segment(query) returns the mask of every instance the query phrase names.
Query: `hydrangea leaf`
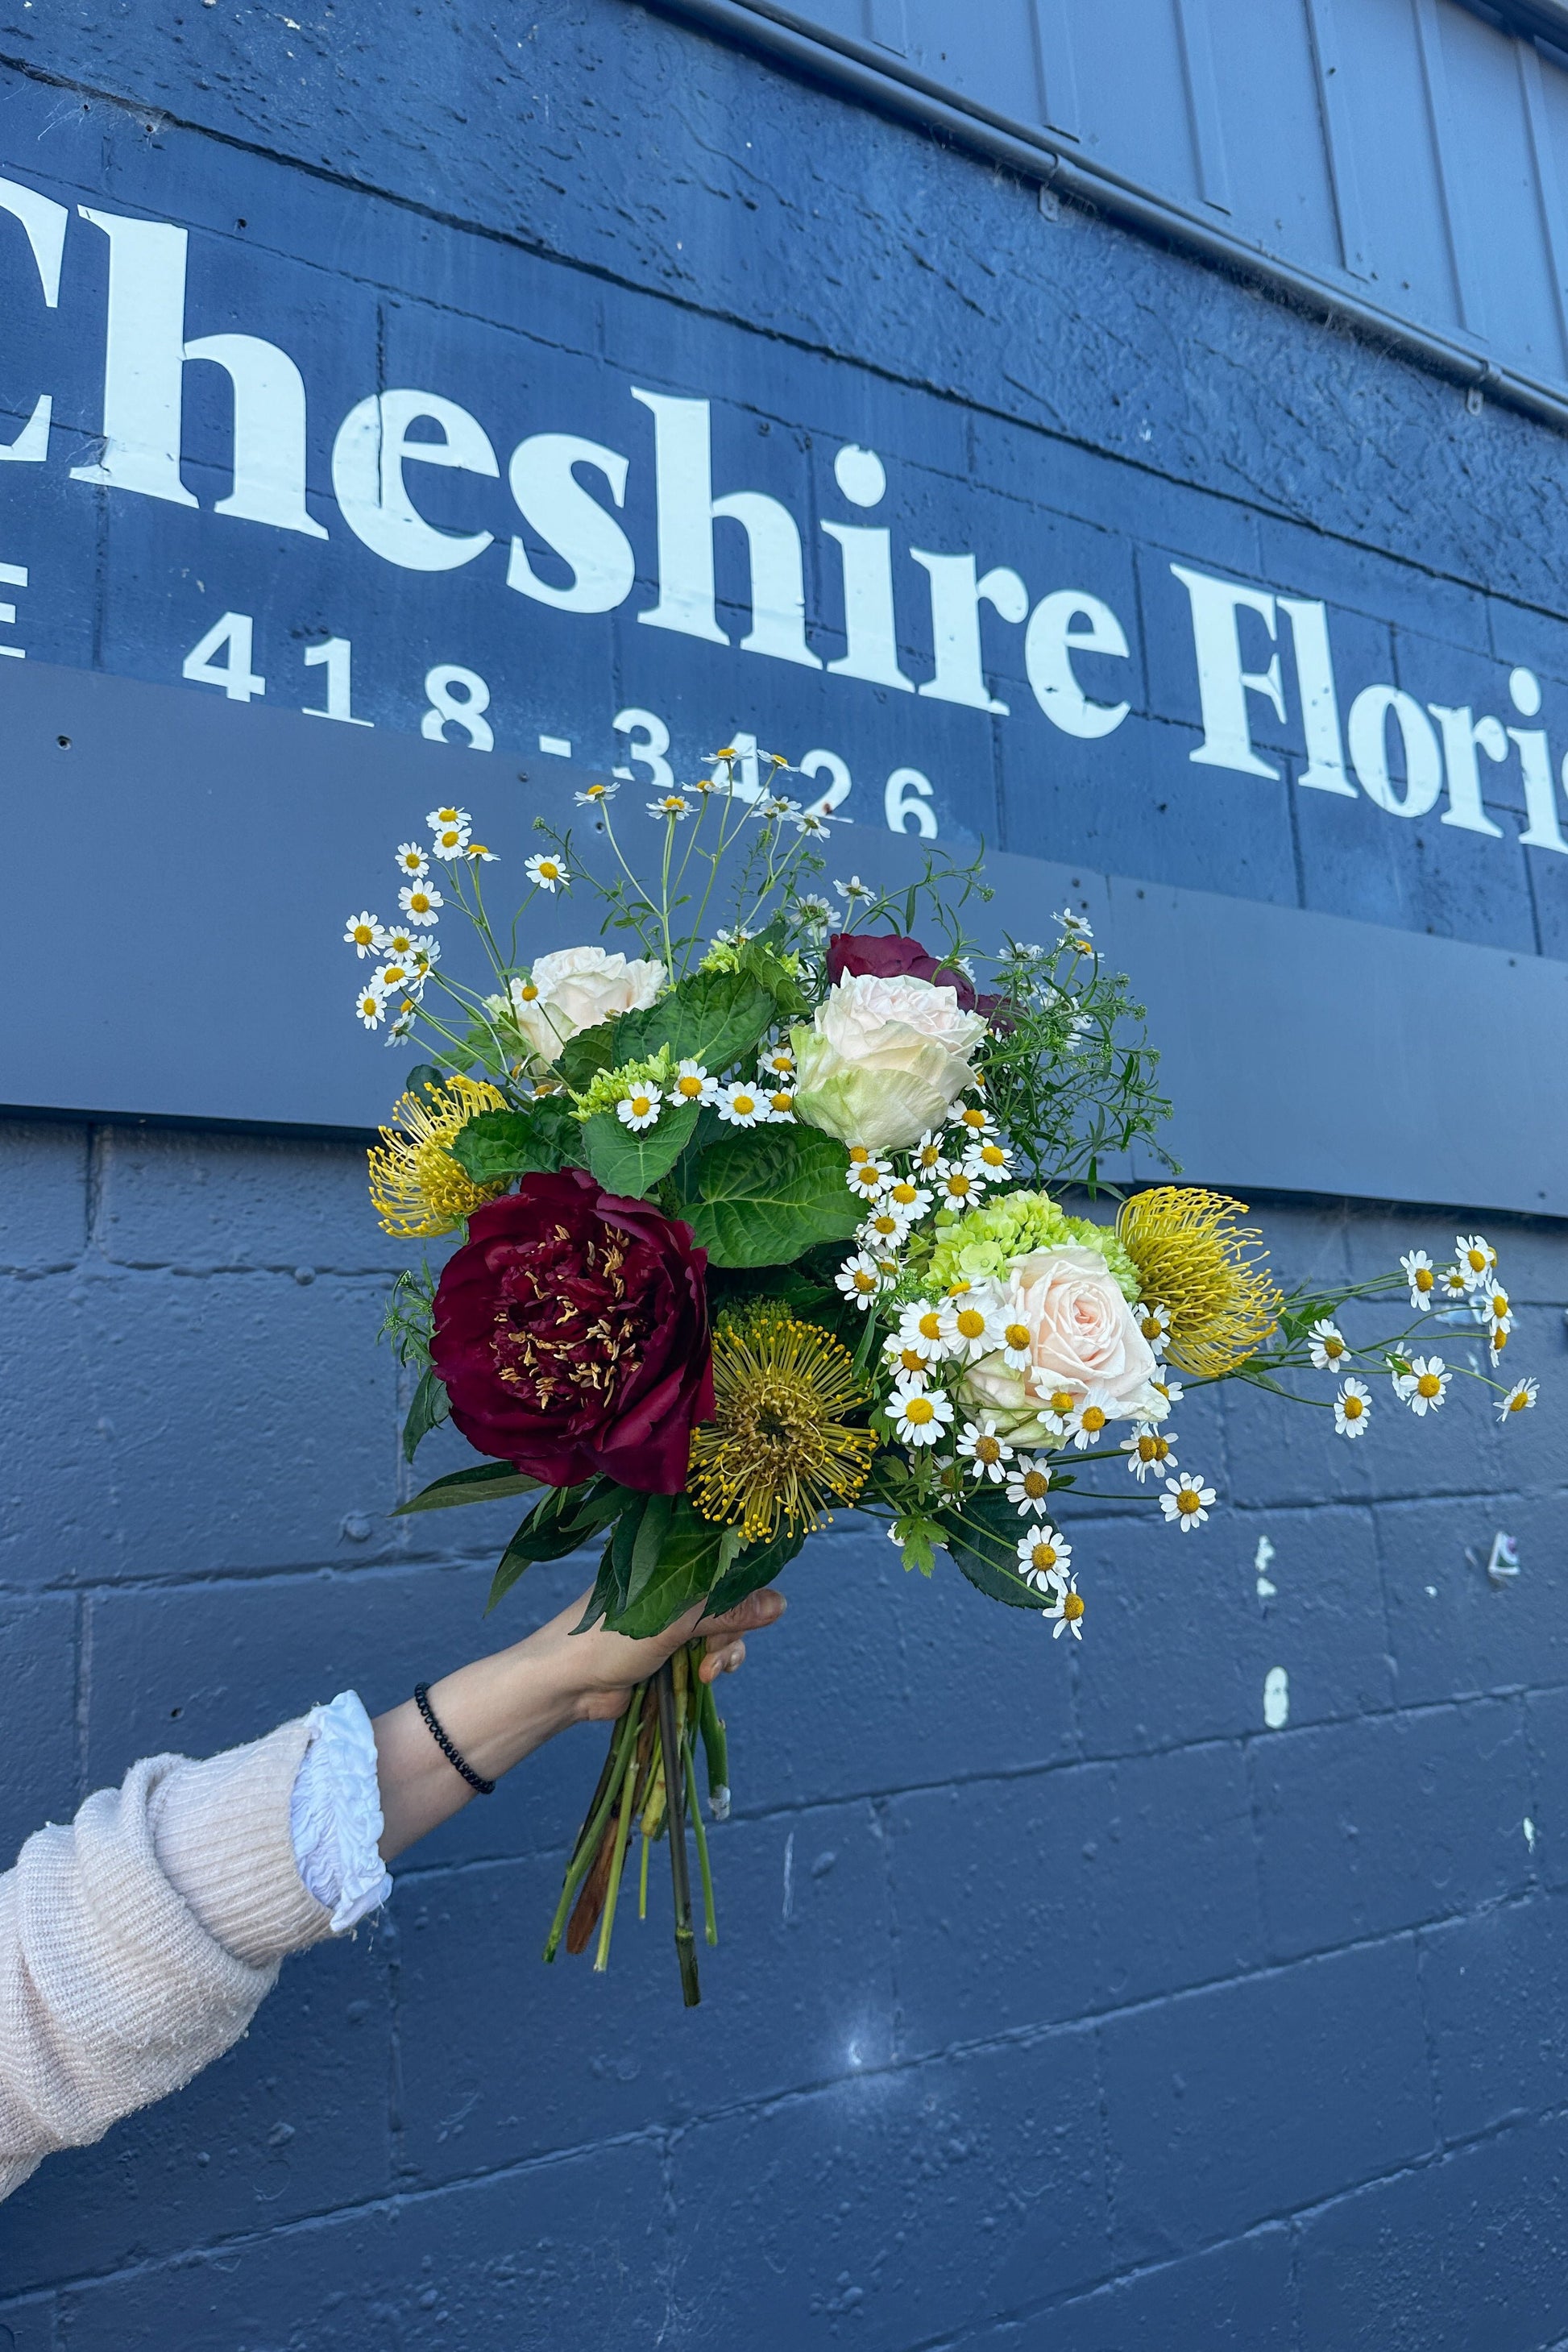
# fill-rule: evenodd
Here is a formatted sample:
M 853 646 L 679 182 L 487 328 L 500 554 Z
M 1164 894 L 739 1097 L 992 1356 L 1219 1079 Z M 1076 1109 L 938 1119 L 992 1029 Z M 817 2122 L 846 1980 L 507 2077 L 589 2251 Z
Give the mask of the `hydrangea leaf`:
M 700 1108 L 697 1104 L 676 1106 L 662 1104 L 655 1125 L 640 1132 L 633 1132 L 614 1111 L 595 1112 L 581 1128 L 582 1145 L 590 1171 L 607 1192 L 642 1197 L 671 1169 L 689 1140 L 697 1124 Z
M 777 1125 L 738 1133 L 713 1145 L 701 1158 L 697 1174 L 700 1197 L 689 1213 L 693 1234 L 716 1265 L 740 1267 L 790 1264 L 814 1245 L 852 1238 L 863 1211 L 846 1182 L 849 1154 L 840 1142 L 815 1129 Z
M 675 1061 L 693 1059 L 716 1076 L 734 1064 L 751 1059 L 779 1013 L 773 994 L 749 972 L 699 972 L 681 982 L 651 1007 L 621 1016 L 617 1025 L 616 1060 L 645 1058 L 667 1045 Z
M 521 1110 L 483 1110 L 471 1117 L 452 1139 L 451 1153 L 464 1171 L 478 1184 L 489 1184 L 533 1172 L 553 1172 L 568 1159 L 574 1136 L 569 1107 L 548 1097 Z
M 1023 1580 L 1016 1564 L 1016 1542 L 1024 1528 L 1014 1506 L 1000 1495 L 965 1496 L 963 1512 L 946 1511 L 942 1514 L 942 1538 L 952 1558 L 969 1581 L 987 1598 L 1040 1614 L 1046 1598 Z

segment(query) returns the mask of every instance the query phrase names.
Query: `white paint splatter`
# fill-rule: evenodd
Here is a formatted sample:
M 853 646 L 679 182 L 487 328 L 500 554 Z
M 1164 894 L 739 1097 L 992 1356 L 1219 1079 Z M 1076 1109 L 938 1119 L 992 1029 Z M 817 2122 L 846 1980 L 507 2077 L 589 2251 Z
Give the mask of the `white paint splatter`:
M 1263 1699 L 1265 1725 L 1271 1729 L 1283 1728 L 1289 1720 L 1289 1677 L 1286 1668 L 1276 1666 L 1268 1671 L 1265 1680 Z
M 1536 1843 L 1536 1832 L 1534 1823 L 1530 1817 L 1524 1817 L 1522 1826 L 1529 1851 L 1533 1854 Z
M 1254 1564 L 1257 1576 L 1257 1594 L 1261 1600 L 1277 1596 L 1277 1587 L 1268 1579 L 1267 1572 L 1276 1554 L 1276 1549 L 1266 1534 L 1258 1539 Z
M 792 1919 L 793 1905 L 795 1835 L 793 1829 L 786 1837 L 783 1870 L 783 1919 L 787 1924 Z

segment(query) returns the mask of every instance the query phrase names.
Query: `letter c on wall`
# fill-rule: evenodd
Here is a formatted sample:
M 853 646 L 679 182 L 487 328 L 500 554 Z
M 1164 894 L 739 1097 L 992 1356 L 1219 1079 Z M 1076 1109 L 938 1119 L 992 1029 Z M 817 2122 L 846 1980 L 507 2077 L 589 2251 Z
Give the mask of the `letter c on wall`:
M 432 526 L 415 509 L 403 474 L 405 462 L 416 461 L 496 478 L 500 468 L 483 428 L 467 410 L 439 395 L 413 389 L 395 389 L 363 400 L 346 415 L 334 442 L 331 464 L 334 492 L 344 519 L 355 534 L 379 556 L 402 567 L 423 572 L 450 571 L 474 559 L 493 542 L 489 531 L 456 535 Z M 410 424 L 426 418 L 441 427 L 440 440 L 408 440 Z

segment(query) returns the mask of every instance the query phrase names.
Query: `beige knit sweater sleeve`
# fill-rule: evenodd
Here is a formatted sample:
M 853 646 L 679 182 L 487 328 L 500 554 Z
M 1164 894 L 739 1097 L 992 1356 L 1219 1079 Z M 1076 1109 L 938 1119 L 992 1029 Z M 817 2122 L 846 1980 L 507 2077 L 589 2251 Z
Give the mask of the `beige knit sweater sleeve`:
M 115 2120 L 177 2089 L 241 2037 L 287 1955 L 328 1935 L 331 1916 L 300 1881 L 289 1826 L 291 1789 L 310 1733 L 300 1720 L 256 1743 L 199 1763 L 167 1755 L 136 1764 L 121 1788 L 91 1795 L 69 1826 L 47 1826 L 31 1838 L 0 1884 L 0 2199 L 20 2185 L 47 2153 L 98 2140 Z

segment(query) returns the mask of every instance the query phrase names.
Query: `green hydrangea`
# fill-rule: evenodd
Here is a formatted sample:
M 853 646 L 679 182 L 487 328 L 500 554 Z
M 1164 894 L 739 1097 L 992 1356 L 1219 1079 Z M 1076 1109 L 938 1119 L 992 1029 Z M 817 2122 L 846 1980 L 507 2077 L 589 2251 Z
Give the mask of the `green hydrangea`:
M 576 1116 L 584 1122 L 598 1111 L 612 1110 L 639 1085 L 650 1085 L 663 1091 L 668 1087 L 676 1073 L 676 1064 L 668 1045 L 662 1046 L 651 1059 L 632 1062 L 595 1073 L 585 1091 L 572 1097 Z
M 1047 1193 L 1018 1190 L 997 1196 L 958 1218 L 938 1214 L 938 1239 L 927 1277 L 932 1289 L 946 1289 L 957 1279 L 1004 1276 L 1010 1262 L 1038 1250 L 1075 1244 L 1099 1252 L 1130 1305 L 1141 1297 L 1140 1277 L 1131 1259 L 1110 1228 L 1067 1213 Z

